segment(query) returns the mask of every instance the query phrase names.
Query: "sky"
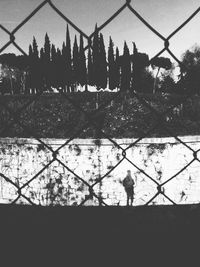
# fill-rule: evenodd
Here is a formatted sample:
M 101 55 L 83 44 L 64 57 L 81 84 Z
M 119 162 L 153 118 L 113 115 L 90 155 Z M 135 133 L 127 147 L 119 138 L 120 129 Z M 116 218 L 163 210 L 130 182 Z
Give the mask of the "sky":
M 123 12 L 101 31 L 104 36 L 106 47 L 108 43 L 110 35 L 118 48 L 122 54 L 124 41 L 126 41 L 132 53 L 132 42 L 135 42 L 139 52 L 147 53 L 151 57 L 155 56 L 164 46 L 164 42 L 147 28 L 127 7 Z M 169 35 L 187 19 L 200 5 L 199 0 L 132 0 L 131 5 L 143 18 L 165 37 Z M 52 3 L 67 17 L 84 32 L 89 36 L 93 31 L 97 22 L 98 27 L 103 23 L 125 3 L 125 0 L 52 0 Z M 66 29 L 66 23 L 51 7 L 48 3 L 15 34 L 17 44 L 20 45 L 28 54 L 28 47 L 35 35 L 39 48 L 44 44 L 44 38 L 46 31 L 51 40 L 57 47 L 61 47 L 62 43 L 65 39 Z M 31 13 L 37 6 L 43 2 L 42 0 L 0 0 L 0 24 L 11 31 Z M 170 49 L 179 59 L 184 51 L 195 44 L 200 44 L 200 11 L 187 25 L 170 40 Z M 4 31 L 0 29 L 0 48 L 9 41 L 9 37 Z M 3 53 L 19 53 L 11 44 Z M 73 40 L 74 36 L 77 32 L 70 26 L 71 39 Z M 162 56 L 170 56 L 165 51 Z

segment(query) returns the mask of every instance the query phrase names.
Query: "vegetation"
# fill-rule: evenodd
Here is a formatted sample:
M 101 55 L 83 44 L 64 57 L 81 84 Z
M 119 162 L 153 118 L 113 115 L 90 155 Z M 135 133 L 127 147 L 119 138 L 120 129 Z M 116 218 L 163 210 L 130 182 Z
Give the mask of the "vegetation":
M 163 123 L 159 122 L 159 117 L 149 108 L 139 100 L 128 93 L 126 95 L 122 94 L 110 102 L 109 100 L 114 97 L 115 93 L 109 92 L 99 92 L 99 105 L 105 104 L 107 100 L 109 104 L 99 113 L 95 113 L 96 108 L 95 101 L 97 92 L 80 92 L 78 93 L 67 93 L 65 96 L 60 94 L 45 94 L 36 99 L 34 95 L 2 96 L 0 108 L 0 123 L 1 127 L 0 132 L 0 137 L 34 137 L 34 136 L 46 138 L 66 138 L 74 136 L 74 138 L 105 138 L 109 136 L 113 138 L 129 138 L 140 137 L 147 133 L 146 137 L 153 137 L 177 135 L 183 135 L 200 134 L 199 128 L 200 120 L 200 101 L 199 97 L 190 98 L 185 101 L 183 97 L 177 95 L 149 94 L 139 94 L 150 106 L 159 112 L 164 112 L 170 108 L 172 109 L 161 118 Z M 29 102 L 33 102 L 25 108 L 17 119 L 20 120 L 20 124 L 13 122 L 12 126 L 9 126 L 15 118 L 16 111 Z M 88 124 L 88 118 L 93 119 L 93 124 L 89 125 L 79 132 L 83 125 Z M 4 104 L 14 112 L 10 114 L 4 107 Z M 102 129 L 106 135 L 101 134 Z M 152 129 L 153 125 L 158 126 Z M 183 105 L 178 103 L 184 102 Z
M 102 137 L 101 128 L 111 137 L 141 137 L 147 132 L 148 136 L 164 136 L 174 134 L 199 134 L 199 125 L 200 103 L 199 99 L 200 67 L 200 47 L 196 46 L 184 53 L 181 59 L 183 63 L 178 81 L 175 81 L 173 73 L 174 67 L 169 58 L 159 57 L 150 60 L 147 54 L 138 52 L 137 45 L 133 42 L 133 53 L 130 52 L 126 42 L 124 42 L 123 54 L 119 55 L 119 48 L 115 47 L 112 38 L 109 39 L 109 45 L 106 50 L 103 34 L 99 33 L 96 26 L 94 35 L 91 42 L 92 47 L 85 51 L 83 35 L 78 39 L 76 35 L 72 45 L 69 29 L 67 25 L 66 34 L 66 39 L 61 49 L 52 44 L 47 33 L 45 37 L 44 46 L 39 50 L 35 36 L 29 48 L 29 56 L 17 56 L 13 54 L 0 54 L 1 74 L 0 92 L 1 96 L 0 115 L 0 136 L 30 136 L 34 132 L 25 130 L 26 126 L 36 132 L 39 137 L 51 137 L 64 138 L 74 135 L 87 121 L 88 116 L 82 111 L 91 112 L 89 116 L 97 123 L 86 128 L 75 137 Z M 147 131 L 160 119 L 153 111 L 132 94 L 135 93 L 159 112 L 163 112 L 171 107 L 170 111 L 163 116 L 162 121 L 168 123 L 169 131 L 164 128 L 163 123 L 149 132 Z M 25 127 L 16 123 L 11 127 L 7 127 L 16 115 L 8 112 L 5 105 L 15 111 L 33 100 L 20 115 L 19 119 Z M 95 111 L 98 106 L 105 103 L 108 99 L 113 97 L 117 90 L 120 94 L 115 100 L 111 100 L 103 111 L 95 115 Z M 96 87 L 97 94 L 89 92 L 90 86 Z M 185 101 L 184 97 L 189 94 L 194 95 Z M 79 92 L 78 87 L 85 88 L 84 92 Z M 34 97 L 39 93 L 43 95 L 39 98 Z M 66 97 L 60 94 L 53 94 L 61 91 Z M 110 88 L 110 93 L 104 90 Z M 163 70 L 159 76 L 161 68 Z
M 110 37 L 108 49 L 106 49 L 103 34 L 98 32 L 97 25 L 91 43 L 92 47 L 85 51 L 83 35 L 80 35 L 79 41 L 76 35 L 72 44 L 68 26 L 67 25 L 66 35 L 66 39 L 61 48 L 57 48 L 50 41 L 48 34 L 45 35 L 43 47 L 39 49 L 35 37 L 29 47 L 29 52 L 28 56 L 17 56 L 14 54 L 4 54 L 0 55 L 1 71 L 1 85 L 0 92 L 2 95 L 7 94 L 35 94 L 43 92 L 52 92 L 57 91 L 68 92 L 76 92 L 79 87 L 84 88 L 87 92 L 89 86 L 93 86 L 98 90 L 107 89 L 127 92 L 132 91 L 154 93 L 161 89 L 157 76 L 155 84 L 154 80 L 154 75 L 149 66 L 158 68 L 158 74 L 161 68 L 169 69 L 172 65 L 169 58 L 157 58 L 150 61 L 148 54 L 138 52 L 135 42 L 133 45 L 133 52 L 131 53 L 125 41 L 124 44 L 123 54 L 119 55 L 119 49 L 115 47 L 112 38 Z
M 195 95 L 195 94 L 199 95 L 200 93 L 200 86 L 199 88 L 200 80 L 200 47 L 196 45 L 191 48 L 191 49 L 186 51 L 182 56 L 182 60 L 183 66 L 181 69 L 180 81 L 179 82 L 180 87 L 179 91 L 181 91 L 181 87 L 183 89 L 185 93 L 187 93 Z

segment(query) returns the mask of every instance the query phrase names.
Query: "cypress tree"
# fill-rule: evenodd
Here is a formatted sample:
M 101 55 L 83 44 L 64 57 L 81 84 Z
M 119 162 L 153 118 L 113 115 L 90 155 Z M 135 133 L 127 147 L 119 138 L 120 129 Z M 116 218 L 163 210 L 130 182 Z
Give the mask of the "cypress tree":
M 44 71 L 45 65 L 45 57 L 44 48 L 41 48 L 40 51 L 40 61 L 41 75 L 41 79 L 42 87 L 46 86 L 45 85 L 45 69 Z
M 66 70 L 66 74 L 64 75 L 66 75 L 65 80 L 67 88 L 67 91 L 70 92 L 70 88 L 72 85 L 72 64 L 71 47 L 71 43 L 69 29 L 68 25 L 67 24 L 66 37 L 66 47 L 64 47 L 63 55 L 64 57 L 64 61 L 66 65 L 65 70 Z
M 115 87 L 119 89 L 121 86 L 121 73 L 120 62 L 119 51 L 118 47 L 116 47 L 115 60 L 115 71 L 116 83 Z
M 33 45 L 32 43 L 33 51 L 33 58 L 34 66 L 35 78 L 36 82 L 35 83 L 36 87 L 36 91 L 39 92 L 43 89 L 41 89 L 42 85 L 42 75 L 41 71 L 42 72 L 39 59 L 39 55 L 38 46 L 36 40 L 35 36 L 34 38 L 33 36 Z
M 40 80 L 40 74 L 39 59 L 39 55 L 37 43 L 35 37 L 33 37 L 32 47 L 30 44 L 29 49 L 29 53 L 30 65 L 29 86 L 31 87 L 32 91 L 32 93 L 36 93 L 40 91 L 41 87 Z
M 81 86 L 82 86 L 86 85 L 87 81 L 86 76 L 87 71 L 86 64 L 86 60 L 83 41 L 83 37 L 84 36 L 80 35 L 80 39 L 79 56 L 79 82 Z
M 33 39 L 33 46 L 32 44 L 33 50 L 33 54 L 34 58 L 38 60 L 39 58 L 38 46 L 36 40 L 34 36 Z
M 98 90 L 100 89 L 99 82 L 99 60 L 100 56 L 99 41 L 99 34 L 97 30 L 97 24 L 95 27 L 95 31 L 93 41 L 93 74 L 94 84 L 97 88 Z
M 94 80 L 93 71 L 94 73 L 93 64 L 93 59 L 91 49 L 90 47 L 88 50 L 88 56 L 87 71 L 87 82 L 90 86 L 94 86 Z
M 47 32 L 45 36 L 44 51 L 44 69 L 45 83 L 45 87 L 48 88 L 50 87 L 51 74 L 50 67 L 51 53 L 51 49 L 50 40 L 48 35 Z
M 33 49 L 31 45 L 29 45 L 29 58 L 32 58 L 33 54 Z
M 57 58 L 59 58 L 63 55 L 62 54 L 59 48 L 57 48 Z
M 73 57 L 72 61 L 73 63 L 73 83 L 75 87 L 76 89 L 78 84 L 79 78 L 79 54 L 77 41 L 77 37 L 75 36 L 73 48 Z
M 103 35 L 101 34 L 100 33 L 99 46 L 99 77 L 98 81 L 99 83 L 99 87 L 105 89 L 107 86 L 107 68 L 106 53 L 105 48 Z
M 63 57 L 63 59 L 66 59 L 66 46 L 65 42 L 63 42 L 62 47 L 62 53 L 61 53 Z
M 134 55 L 138 54 L 138 50 L 136 46 L 135 42 L 133 42 L 133 55 Z
M 115 74 L 116 75 L 115 71 L 116 67 L 115 64 L 116 64 L 114 56 L 114 52 L 113 47 L 114 46 L 111 36 L 109 40 L 108 55 L 108 75 L 109 85 L 109 89 L 111 90 L 115 89 L 116 85 L 116 78 Z
M 132 90 L 139 91 L 140 85 L 140 81 L 141 77 L 140 77 L 141 75 L 139 66 L 137 58 L 138 56 L 138 50 L 134 41 L 133 46 L 133 58 L 132 71 L 132 75 L 131 73 L 132 79 L 131 86 Z
M 32 64 L 33 60 L 32 62 L 33 58 L 33 52 L 32 45 L 29 45 L 28 64 L 29 62 L 29 70 L 27 74 L 26 85 L 25 90 L 24 94 L 25 92 L 25 94 L 30 93 L 30 88 L 32 88 L 32 68 L 33 68 L 32 66 L 33 62 Z
M 57 50 L 57 55 L 59 63 L 59 69 L 60 73 L 59 77 L 60 86 L 62 87 L 62 91 L 65 92 L 70 92 L 71 83 L 72 78 L 71 59 L 71 44 L 68 27 L 67 26 L 66 37 L 66 43 L 64 41 L 62 45 L 62 50 L 58 49 Z M 68 54 L 67 52 L 67 48 L 66 44 L 67 43 L 68 43 Z M 61 68 L 62 66 L 62 70 Z
M 66 80 L 66 71 L 65 66 L 66 68 L 66 62 L 63 57 L 63 54 L 59 48 L 58 48 L 56 52 L 56 65 L 57 81 L 57 87 L 61 87 L 61 89 L 63 92 L 67 90 L 65 90 Z
M 56 48 L 54 44 L 52 44 L 51 49 L 51 62 L 55 63 L 56 62 L 57 54 Z
M 125 41 L 124 43 L 124 48 L 122 60 L 121 73 L 121 91 L 125 92 L 130 90 L 131 73 L 131 68 L 130 53 L 127 45 Z
M 146 90 L 144 87 L 144 77 L 146 77 L 149 75 L 146 75 L 146 67 L 150 66 L 149 65 L 149 58 L 147 54 L 143 53 L 139 53 L 135 44 L 134 42 L 133 45 L 133 55 L 131 56 L 132 60 L 132 79 L 131 90 L 134 90 L 138 92 L 140 91 L 144 91 Z
M 56 49 L 54 44 L 52 44 L 51 49 L 51 84 L 53 87 L 57 87 L 58 84 L 57 81 L 58 83 L 57 78 L 57 73 L 59 70 L 57 68 L 57 54 Z
M 48 34 L 46 33 L 45 37 L 44 50 L 44 54 L 46 63 L 49 63 L 51 58 L 51 49 L 50 40 Z
M 41 48 L 40 51 L 40 58 L 41 62 L 44 62 L 45 56 L 44 52 L 44 48 Z

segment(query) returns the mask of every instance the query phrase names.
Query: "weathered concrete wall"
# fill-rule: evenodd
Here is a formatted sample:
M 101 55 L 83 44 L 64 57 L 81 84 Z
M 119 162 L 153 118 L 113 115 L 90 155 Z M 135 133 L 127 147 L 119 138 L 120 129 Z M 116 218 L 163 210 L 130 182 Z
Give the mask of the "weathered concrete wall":
M 122 154 L 123 150 L 116 146 L 108 140 L 102 139 L 99 147 L 94 139 L 75 139 L 59 150 L 57 157 L 64 165 L 57 161 L 55 161 L 51 164 L 39 175 L 23 188 L 22 193 L 29 198 L 35 203 L 45 205 L 53 204 L 70 205 L 79 205 L 89 193 L 88 188 L 75 174 L 83 179 L 90 184 L 95 183 L 99 177 L 108 174 L 101 183 L 94 186 L 94 190 L 97 195 L 101 193 L 104 201 L 109 205 L 126 205 L 126 195 L 121 182 L 129 168 L 136 183 L 134 205 L 143 205 L 153 197 L 157 191 L 157 185 L 147 176 L 149 176 L 159 183 L 163 183 L 178 172 L 193 160 L 193 150 L 198 150 L 200 146 L 200 136 L 187 136 L 179 138 L 187 144 L 185 146 L 173 138 L 147 138 L 138 143 L 126 151 L 126 157 L 124 160 Z M 19 186 L 22 186 L 30 180 L 52 160 L 52 152 L 47 148 L 42 146 L 37 140 L 31 139 L 22 139 L 4 138 L 0 140 L 0 172 Z M 196 160 L 176 177 L 164 185 L 164 191 L 167 196 L 175 202 L 183 204 L 188 203 L 198 203 L 200 199 L 200 163 Z M 0 183 L 0 196 L 1 202 L 10 202 L 16 199 L 18 190 L 1 176 Z M 64 144 L 66 140 L 58 139 L 44 139 L 45 143 L 49 145 L 54 150 Z M 114 139 L 124 150 L 132 143 L 136 141 L 135 139 Z M 153 200 L 153 204 L 170 204 L 171 202 L 162 195 Z M 84 205 L 98 205 L 97 199 L 93 197 L 93 200 L 88 200 Z M 22 196 L 17 203 L 29 203 Z M 112 170 L 121 160 L 123 160 L 116 168 Z M 68 170 L 63 165 L 67 166 Z M 143 170 L 145 174 L 140 171 Z

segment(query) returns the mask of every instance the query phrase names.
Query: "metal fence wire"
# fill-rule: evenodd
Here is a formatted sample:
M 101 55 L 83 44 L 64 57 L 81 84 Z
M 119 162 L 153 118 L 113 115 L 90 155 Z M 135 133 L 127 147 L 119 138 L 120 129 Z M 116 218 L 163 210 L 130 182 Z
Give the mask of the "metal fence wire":
M 55 149 L 42 139 L 38 135 L 34 129 L 30 128 L 22 122 L 20 117 L 32 103 L 38 101 L 43 92 L 33 96 L 31 98 L 26 104 L 15 110 L 6 104 L 3 97 L 0 98 L 0 104 L 9 114 L 12 119 L 5 124 L 0 130 L 0 134 L 6 131 L 14 125 L 18 125 L 28 134 L 29 134 L 51 153 L 51 157 L 47 163 L 32 177 L 31 177 L 22 185 L 16 182 L 15 182 L 4 173 L 0 172 L 0 176 L 8 183 L 12 185 L 17 194 L 16 198 L 12 200 L 11 204 L 17 203 L 19 199 L 24 198 L 29 204 L 36 205 L 29 195 L 26 195 L 26 188 L 41 175 L 47 170 L 50 165 L 56 162 L 58 163 L 71 174 L 88 189 L 89 194 L 86 194 L 83 200 L 78 205 L 80 206 L 85 204 L 90 199 L 95 199 L 99 205 L 108 205 L 101 194 L 97 194 L 94 189 L 96 185 L 100 185 L 106 177 L 107 177 L 125 160 L 129 162 L 140 173 L 153 182 L 157 191 L 144 205 L 148 205 L 153 202 L 158 195 L 161 195 L 173 204 L 177 204 L 165 193 L 164 186 L 174 179 L 184 171 L 195 161 L 200 163 L 198 156 L 199 149 L 195 150 L 188 144 L 180 139 L 168 126 L 165 116 L 171 112 L 176 107 L 192 97 L 192 89 L 190 94 L 189 92 L 175 104 L 163 112 L 161 112 L 154 108 L 147 100 L 137 93 L 132 90 L 131 95 L 152 113 L 156 118 L 153 126 L 147 131 L 142 133 L 142 135 L 132 143 L 125 148 L 121 145 L 117 143 L 116 139 L 111 138 L 103 129 L 100 129 L 101 137 L 107 140 L 121 152 L 121 159 L 104 174 L 91 184 L 82 175 L 82 177 L 76 173 L 64 162 L 58 157 L 59 153 L 62 148 L 67 146 L 70 142 L 76 138 L 89 126 L 99 129 L 96 117 L 110 104 L 112 100 L 116 99 L 120 96 L 120 92 L 115 93 L 95 110 L 91 113 L 83 108 L 68 94 L 66 94 L 61 91 L 59 92 L 65 100 L 69 102 L 73 107 L 87 118 L 87 122 L 59 147 Z M 165 131 L 179 143 L 192 152 L 193 156 L 192 160 L 175 174 L 162 183 L 160 183 L 152 176 L 147 173 L 132 160 L 127 157 L 127 151 L 131 148 L 137 146 L 139 142 L 150 134 L 150 133 L 160 125 Z M 89 36 L 78 27 L 66 16 L 61 12 L 51 0 L 45 0 L 22 21 L 14 30 L 10 31 L 0 24 L 0 28 L 9 36 L 9 40 L 4 46 L 0 48 L 0 54 L 9 46 L 12 45 L 24 55 L 28 55 L 17 43 L 15 36 L 16 33 L 21 30 L 26 23 L 31 20 L 34 15 L 45 6 L 48 5 L 66 22 L 87 40 L 87 45 L 84 50 L 92 48 L 92 38 L 94 37 L 95 31 L 100 32 L 121 13 L 126 9 L 127 9 L 143 23 L 146 27 L 163 41 L 163 49 L 156 54 L 151 60 L 151 61 L 162 54 L 163 52 L 167 51 L 174 60 L 183 68 L 187 71 L 187 66 L 183 66 L 183 65 L 170 49 L 170 40 L 175 35 L 199 13 L 200 7 L 185 21 L 167 37 L 165 37 L 153 27 L 136 11 L 131 3 L 131 0 L 126 0 L 124 4 L 109 18 L 93 32 Z

